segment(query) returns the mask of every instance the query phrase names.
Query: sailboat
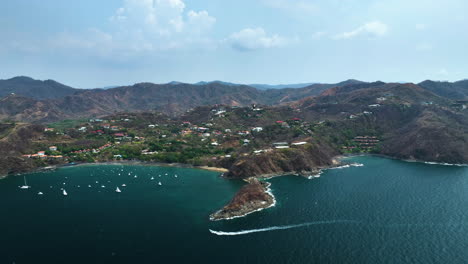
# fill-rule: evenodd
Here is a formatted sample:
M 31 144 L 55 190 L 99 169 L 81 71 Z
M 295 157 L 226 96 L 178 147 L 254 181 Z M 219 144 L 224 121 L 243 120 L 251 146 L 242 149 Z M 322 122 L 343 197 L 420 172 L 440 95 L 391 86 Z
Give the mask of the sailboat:
M 122 192 L 121 191 L 118 186 L 115 191 L 118 193 Z
M 154 177 L 149 178 L 152 180 L 154 180 Z
M 65 189 L 63 189 L 63 195 L 66 196 L 68 195 Z
M 27 185 L 26 177 L 24 175 L 24 185 L 19 187 L 21 188 L 19 189 L 28 189 L 32 187 Z
M 161 186 L 163 184 L 160 182 L 158 182 L 158 185 Z

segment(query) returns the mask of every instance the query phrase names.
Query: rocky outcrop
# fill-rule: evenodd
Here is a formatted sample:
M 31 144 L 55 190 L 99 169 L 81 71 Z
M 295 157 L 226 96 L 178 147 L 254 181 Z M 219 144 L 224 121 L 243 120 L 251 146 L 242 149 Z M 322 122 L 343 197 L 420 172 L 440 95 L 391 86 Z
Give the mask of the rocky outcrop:
M 210 216 L 210 220 L 225 220 L 244 216 L 250 213 L 258 211 L 273 206 L 275 203 L 275 199 L 269 191 L 270 183 L 262 182 L 255 178 L 250 178 L 249 183 L 241 188 L 230 202 L 220 210 L 214 213 Z
M 317 142 L 300 147 L 295 147 L 287 149 L 277 149 L 257 155 L 253 154 L 239 158 L 229 169 L 229 172 L 225 174 L 225 177 L 230 178 L 244 178 L 262 176 L 274 176 L 286 174 L 307 174 L 314 173 L 323 168 L 329 167 L 335 164 L 337 162 L 332 158 L 340 154 L 339 152 L 332 147 L 326 144 Z

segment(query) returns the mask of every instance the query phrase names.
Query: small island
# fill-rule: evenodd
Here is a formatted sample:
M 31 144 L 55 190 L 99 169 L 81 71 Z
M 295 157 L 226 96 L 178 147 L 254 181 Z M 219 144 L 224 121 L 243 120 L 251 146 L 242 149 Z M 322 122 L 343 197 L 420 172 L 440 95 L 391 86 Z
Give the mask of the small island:
M 269 189 L 270 183 L 258 180 L 257 178 L 250 178 L 246 180 L 249 183 L 241 188 L 230 202 L 220 210 L 210 215 L 210 220 L 216 221 L 217 220 L 227 220 L 235 218 L 242 217 L 248 214 L 268 208 L 274 206 L 276 202 L 274 197 Z

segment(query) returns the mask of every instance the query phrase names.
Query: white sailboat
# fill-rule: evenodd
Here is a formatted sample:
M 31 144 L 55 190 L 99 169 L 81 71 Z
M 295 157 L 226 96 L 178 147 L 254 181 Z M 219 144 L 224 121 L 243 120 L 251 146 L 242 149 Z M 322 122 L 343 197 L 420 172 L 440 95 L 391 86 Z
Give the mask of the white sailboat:
M 63 195 L 66 196 L 68 195 L 65 189 L 63 189 Z
M 158 185 L 161 186 L 163 184 L 160 182 L 158 182 Z
M 150 180 L 154 180 L 154 177 L 151 177 Z
M 118 193 L 122 192 L 121 191 L 118 186 L 115 191 Z
M 27 185 L 26 177 L 24 175 L 24 185 L 19 187 L 21 188 L 19 189 L 28 189 L 32 187 Z

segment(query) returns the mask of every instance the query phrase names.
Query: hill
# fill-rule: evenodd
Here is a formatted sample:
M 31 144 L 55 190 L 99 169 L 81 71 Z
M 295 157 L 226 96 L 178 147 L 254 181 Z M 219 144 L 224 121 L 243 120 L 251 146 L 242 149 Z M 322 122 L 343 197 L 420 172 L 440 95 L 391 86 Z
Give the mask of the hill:
M 46 99 L 50 99 L 61 98 L 65 96 L 71 95 L 81 91 L 80 89 L 75 89 L 52 80 L 48 80 L 42 81 L 33 79 L 29 77 L 20 76 L 5 80 L 0 80 L 0 98 L 13 93 L 19 95 L 36 99 L 41 100 Z
M 442 82 L 426 80 L 418 84 L 420 86 L 438 95 L 448 98 L 458 100 L 468 100 L 468 80 L 464 80 L 455 82 Z

